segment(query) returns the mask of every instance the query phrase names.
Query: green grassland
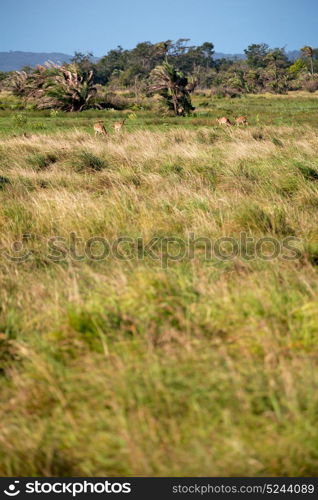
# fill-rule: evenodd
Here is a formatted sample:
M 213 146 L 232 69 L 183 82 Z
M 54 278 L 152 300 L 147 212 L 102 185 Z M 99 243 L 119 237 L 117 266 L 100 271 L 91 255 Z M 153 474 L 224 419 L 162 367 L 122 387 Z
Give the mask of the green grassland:
M 0 110 L 0 476 L 316 476 L 318 472 L 318 272 L 318 104 L 317 95 L 248 96 L 237 99 L 216 99 L 203 94 L 195 96 L 196 113 L 188 118 L 163 117 L 151 110 L 89 111 L 76 114 L 13 109 Z M 98 259 L 82 250 L 93 237 L 97 248 L 101 238 L 110 243 L 122 238 L 120 254 Z M 237 241 L 238 253 L 215 256 L 205 258 L 203 237 L 215 242 L 224 237 Z M 247 115 L 249 127 L 217 127 L 215 117 Z M 155 238 L 160 247 L 155 259 L 149 252 L 140 257 L 134 245 L 138 238 L 148 242 Z M 200 238 L 191 255 L 177 256 L 179 241 L 187 241 L 190 235 Z M 92 124 L 101 118 L 110 133 L 108 137 L 94 137 Z M 123 133 L 114 135 L 112 122 L 128 116 Z M 241 235 L 251 238 L 252 259 L 246 255 Z M 71 252 L 72 233 L 79 239 L 79 256 Z M 285 251 L 270 259 L 273 241 Z M 262 255 L 252 251 L 262 238 Z M 51 251 L 52 237 L 58 242 L 54 256 Z M 294 248 L 286 252 L 286 240 Z

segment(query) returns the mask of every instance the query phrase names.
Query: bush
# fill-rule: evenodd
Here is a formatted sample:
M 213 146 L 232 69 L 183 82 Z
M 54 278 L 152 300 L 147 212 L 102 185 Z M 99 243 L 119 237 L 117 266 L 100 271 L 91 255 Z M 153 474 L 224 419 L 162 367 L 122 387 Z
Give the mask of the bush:
M 130 108 L 130 101 L 126 98 L 122 96 L 120 96 L 112 92 L 109 92 L 104 94 L 104 96 L 98 96 L 96 99 L 96 107 L 100 108 L 101 109 L 114 109 L 119 111 Z
M 216 87 L 218 88 L 213 88 L 211 91 L 211 95 L 215 95 L 215 97 L 219 98 L 228 97 L 232 98 L 241 97 L 242 93 L 242 91 L 237 90 L 239 89 L 235 89 L 228 87 Z
M 275 146 L 279 147 L 283 147 L 283 144 L 281 140 L 275 137 L 272 137 L 272 142 Z
M 34 153 L 36 154 L 29 155 L 26 159 L 27 162 L 38 170 L 42 170 L 47 168 L 50 165 L 58 160 L 58 156 L 53 153 L 46 153 L 42 154 L 38 153 Z
M 106 161 L 100 158 L 92 153 L 87 151 L 84 151 L 80 153 L 79 158 L 79 163 L 77 163 L 78 171 L 82 171 L 86 169 L 96 171 L 100 171 L 107 167 L 108 165 Z
M 296 165 L 298 169 L 305 179 L 311 181 L 317 181 L 318 179 L 318 171 L 313 168 L 307 165 L 301 163 L 297 163 Z
M 24 105 L 22 101 L 19 97 L 13 95 L 8 92 L 3 92 L 3 90 L 0 94 L 0 109 L 3 110 L 9 109 L 12 110 L 22 110 L 24 109 Z
M 24 114 L 14 114 L 12 118 L 13 121 L 15 126 L 22 127 L 26 125 L 28 121 L 28 119 L 26 115 Z
M 11 184 L 11 182 L 7 177 L 1 176 L 0 177 L 0 190 L 3 190 L 6 186 Z

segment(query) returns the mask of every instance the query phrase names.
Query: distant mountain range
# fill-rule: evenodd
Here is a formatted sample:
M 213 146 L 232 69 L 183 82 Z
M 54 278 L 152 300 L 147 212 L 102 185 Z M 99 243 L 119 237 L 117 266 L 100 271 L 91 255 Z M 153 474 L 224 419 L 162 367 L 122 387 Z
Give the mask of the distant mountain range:
M 29 66 L 33 67 L 39 64 L 43 64 L 49 60 L 56 63 L 70 62 L 71 56 L 66 54 L 60 53 L 39 53 L 33 52 L 13 51 L 8 52 L 0 52 L 0 71 L 10 71 L 19 70 L 25 66 Z
M 61 53 L 44 53 L 16 51 L 10 51 L 8 52 L 0 52 L 0 71 L 9 71 L 20 70 L 25 66 L 34 67 L 39 64 L 43 64 L 47 61 L 51 61 L 55 63 L 59 63 L 70 62 L 72 55 Z M 245 59 L 245 54 L 228 54 L 217 52 L 213 55 L 215 59 L 219 59 L 223 58 L 230 59 Z M 296 50 L 287 52 L 288 57 L 292 60 L 296 59 L 300 56 L 300 52 Z M 97 61 L 99 58 L 93 58 Z

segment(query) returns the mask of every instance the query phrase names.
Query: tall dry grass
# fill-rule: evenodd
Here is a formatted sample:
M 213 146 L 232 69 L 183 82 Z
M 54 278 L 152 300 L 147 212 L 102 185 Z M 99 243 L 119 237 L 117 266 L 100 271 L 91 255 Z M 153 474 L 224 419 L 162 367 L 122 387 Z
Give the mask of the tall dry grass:
M 93 475 L 200 475 L 313 476 L 317 474 L 317 277 L 318 247 L 316 221 L 318 202 L 318 134 L 314 128 L 291 126 L 256 126 L 244 128 L 206 127 L 153 132 L 141 130 L 102 140 L 80 130 L 60 133 L 2 138 L 0 149 L 1 166 L 0 215 L 1 386 L 0 475 Z M 128 257 L 131 246 L 120 246 L 127 258 L 111 256 L 99 261 L 83 254 L 86 241 L 97 236 L 111 242 L 121 237 L 165 240 L 166 236 L 186 239 L 192 234 L 215 241 L 222 237 L 231 237 L 238 241 L 242 232 L 256 242 L 265 236 L 281 243 L 288 237 L 297 239 L 297 255 L 294 260 L 238 257 L 204 259 L 204 249 L 199 241 L 191 258 L 172 259 L 159 252 L 159 259 Z M 59 259 L 53 259 L 47 242 L 59 236 Z M 79 257 L 72 255 L 70 233 L 77 233 Z M 23 263 L 11 259 L 28 252 L 29 258 Z M 16 241 L 23 247 L 13 249 Z

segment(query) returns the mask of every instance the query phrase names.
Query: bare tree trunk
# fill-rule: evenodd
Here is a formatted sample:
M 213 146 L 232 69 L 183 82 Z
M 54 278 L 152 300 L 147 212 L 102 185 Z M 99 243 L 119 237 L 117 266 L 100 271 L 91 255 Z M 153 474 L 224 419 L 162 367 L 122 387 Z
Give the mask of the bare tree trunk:
M 178 115 L 178 106 L 177 97 L 175 91 L 172 91 L 173 101 L 173 103 L 175 115 Z

